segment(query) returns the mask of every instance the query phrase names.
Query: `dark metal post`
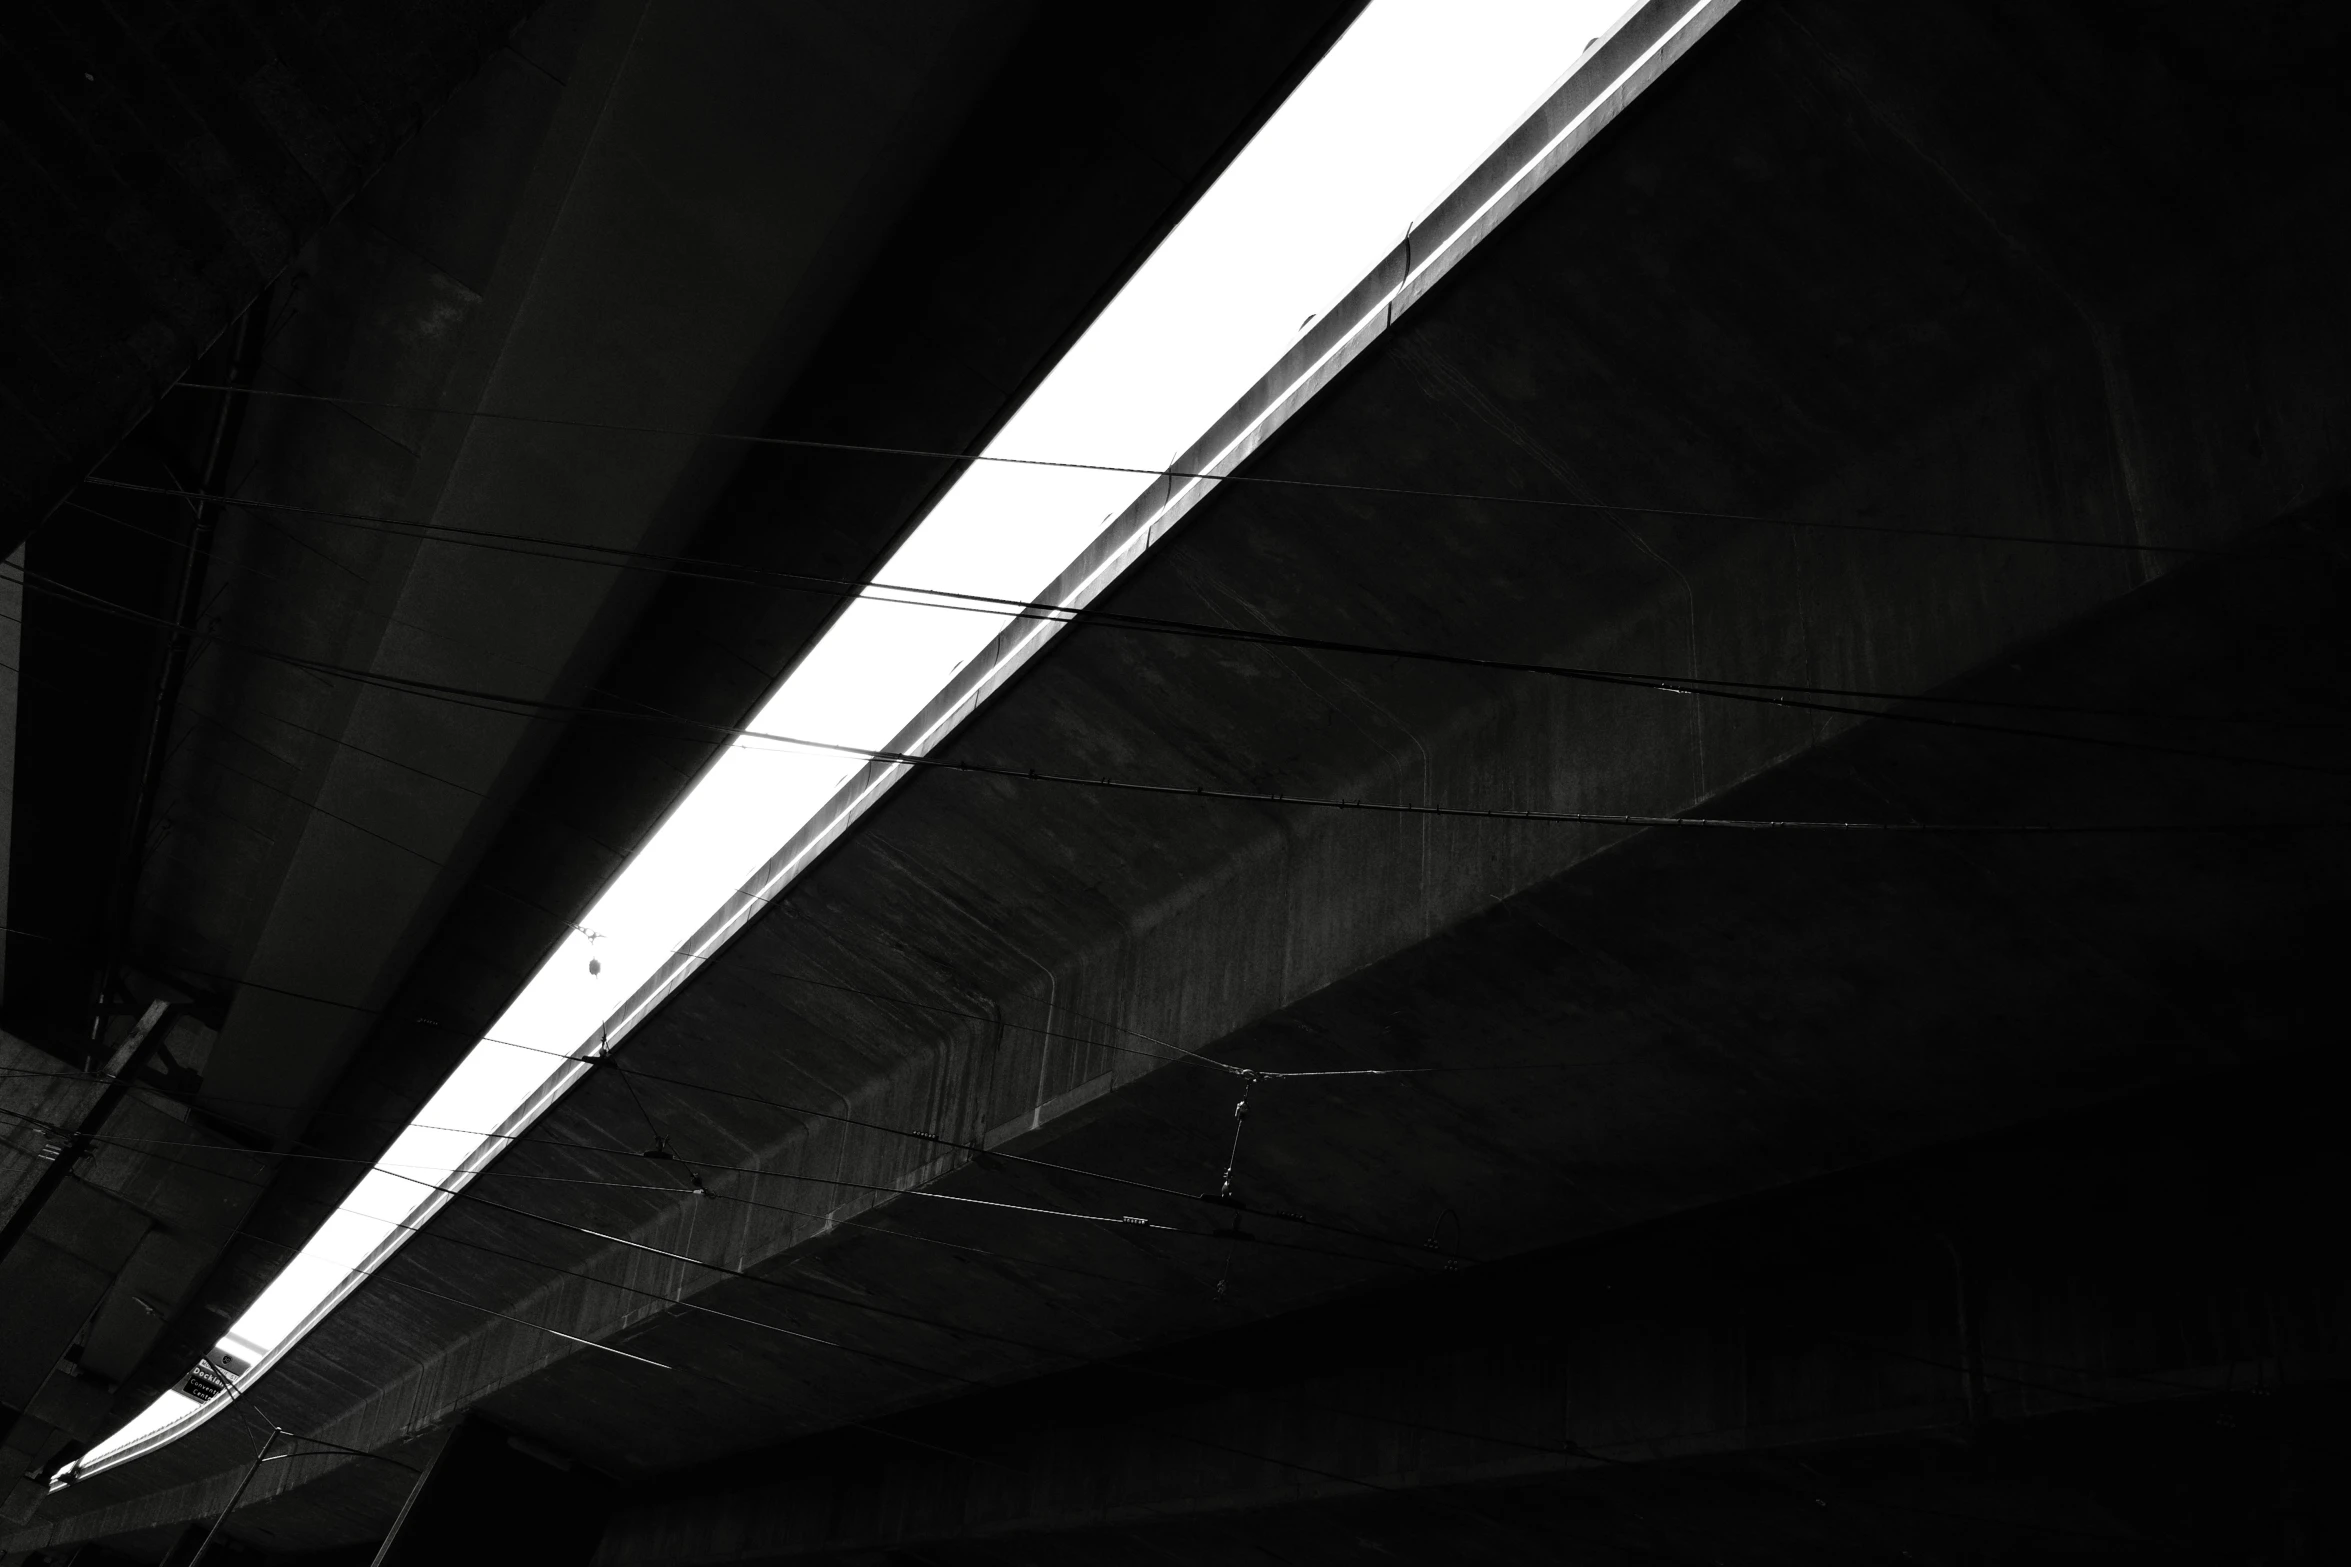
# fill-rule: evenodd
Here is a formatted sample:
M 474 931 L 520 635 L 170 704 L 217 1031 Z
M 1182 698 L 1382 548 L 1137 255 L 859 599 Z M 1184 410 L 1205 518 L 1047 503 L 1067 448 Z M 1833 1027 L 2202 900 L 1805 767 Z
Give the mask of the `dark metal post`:
M 62 1185 L 155 1050 L 171 1026 L 176 1009 L 166 1009 L 159 1013 L 73 1131 L 67 1134 L 55 1156 L 0 1229 L 0 1260 L 4 1260 L 22 1235 L 28 1231 L 55 1190 Z
M 184 556 L 171 633 L 149 728 L 144 765 L 129 834 L 118 854 L 101 938 L 104 942 L 91 1010 L 88 1069 L 95 1069 L 110 997 L 118 979 L 127 942 L 131 913 L 160 781 L 219 508 L 216 500 L 199 501 Z M 138 1040 L 46 1170 L 0 1228 L 0 1260 L 31 1226 L 162 1042 L 171 1018 L 166 1012 Z M 227 393 L 216 412 L 201 492 L 208 497 L 223 494 L 244 399 L 239 393 Z M 257 365 L 269 295 L 266 289 L 247 309 L 239 331 L 232 376 L 240 387 L 250 381 Z
M 223 392 L 216 412 L 180 576 L 162 670 L 150 718 L 140 782 L 127 834 L 118 851 L 101 937 L 105 941 L 92 1009 L 90 1051 L 97 1051 L 113 989 L 119 981 L 149 833 L 169 748 L 176 703 L 184 679 L 218 518 L 246 400 L 240 391 Z M 270 296 L 266 288 L 247 308 L 241 322 L 229 378 L 237 388 L 249 384 L 257 368 Z
M 189 1559 L 187 1567 L 198 1567 L 222 1527 L 267 1458 L 271 1448 L 282 1433 L 279 1428 L 273 1426 L 225 1507 L 216 1518 L 195 1552 Z

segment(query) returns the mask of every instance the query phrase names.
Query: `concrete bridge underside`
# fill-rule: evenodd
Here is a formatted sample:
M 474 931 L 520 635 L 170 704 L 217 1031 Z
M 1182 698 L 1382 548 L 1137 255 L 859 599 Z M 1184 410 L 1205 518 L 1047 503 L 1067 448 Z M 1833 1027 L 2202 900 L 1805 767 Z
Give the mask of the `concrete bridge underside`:
M 2316 1099 L 2344 910 L 2343 769 L 2348 344 L 2342 119 L 2323 15 L 2213 38 L 2185 7 L 2105 22 L 2075 6 L 1748 0 L 1260 454 L 1211 501 L 1104 602 L 1120 615 L 1642 676 L 1576 679 L 1102 626 L 1075 628 L 962 732 L 948 754 L 995 766 L 1234 791 L 1488 809 L 2010 829 L 1967 833 L 1580 825 L 1151 795 L 943 770 L 914 775 L 626 1045 L 625 1070 L 593 1076 L 266 1380 L 272 1418 L 361 1449 L 419 1456 L 470 1410 L 636 1487 L 599 1560 L 1087 1560 L 1147 1538 L 1170 1560 L 1342 1561 L 1428 1552 L 1428 1530 L 1503 1562 L 1584 1533 L 1598 1560 L 1708 1558 L 1715 1535 L 1957 1550 L 1935 1515 L 2009 1510 L 2025 1533 L 2141 1541 L 2149 1515 L 2121 1502 L 2020 1504 L 1980 1478 L 1913 1481 L 1935 1452 L 2060 1443 L 2033 1420 L 2121 1421 L 2145 1405 L 2321 1385 L 2339 1373 L 2341 1268 L 2278 1283 L 2259 1332 L 2135 1340 L 2122 1262 L 2083 1261 L 2111 1311 L 2067 1294 L 2066 1233 L 2160 1235 L 2166 1150 L 2203 1127 L 2250 1161 L 2229 1187 L 2250 1211 L 2341 1186 L 2246 1130 Z M 221 1505 L 255 1433 L 225 1420 L 53 1504 L 44 1539 L 152 1539 Z M 237 1533 L 275 1552 L 378 1539 L 405 1485 L 387 1466 L 314 1460 L 258 1485 Z M 1899 1482 L 1724 1454 L 1843 1441 L 1911 1455 Z M 1823 1254 L 1741 1297 L 1739 1259 L 1777 1224 Z M 1395 1073 L 1253 1083 L 1229 1203 L 1216 1202 L 1244 1079 L 1226 1071 Z M 691 1201 L 645 1147 L 647 1114 L 717 1195 Z M 1664 1298 L 1689 1299 L 1686 1335 L 1617 1348 Z M 2154 1183 L 2102 1207 L 2087 1146 Z M 2178 1225 L 2183 1254 L 2218 1255 L 2232 1224 L 2206 1213 Z M 1810 1403 L 1722 1402 L 1778 1378 L 1816 1387 Z M 1157 1367 L 1182 1386 L 1144 1398 L 1104 1362 Z M 1353 1415 L 1393 1392 L 1419 1434 Z M 549 1327 L 664 1364 L 660 1371 L 548 1335 Z M 1702 1492 L 1673 1527 L 1624 1522 Z

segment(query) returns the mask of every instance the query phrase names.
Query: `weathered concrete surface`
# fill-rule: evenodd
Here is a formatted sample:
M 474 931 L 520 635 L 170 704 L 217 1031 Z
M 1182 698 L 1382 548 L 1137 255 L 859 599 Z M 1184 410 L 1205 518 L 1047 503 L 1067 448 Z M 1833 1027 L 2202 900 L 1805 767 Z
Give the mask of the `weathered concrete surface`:
M 1052 8 L 1028 18 L 987 86 L 766 428 L 897 440 L 949 451 L 978 443 L 1315 55 L 1350 8 L 1222 5 L 1162 14 Z M 519 799 L 481 804 L 476 822 L 502 821 L 308 1134 L 306 1154 L 371 1159 L 472 1041 L 462 1030 L 413 1021 L 493 1016 L 607 877 L 615 856 L 655 823 L 709 754 L 707 731 L 671 737 L 589 723 L 555 740 Z M 823 624 L 834 601 L 689 578 L 662 587 L 587 700 L 640 703 L 719 725 L 735 723 Z M 692 546 L 694 554 L 794 570 L 854 574 L 868 569 L 937 487 L 939 464 L 845 470 L 773 448 L 741 459 Z M 285 1165 L 242 1239 L 153 1370 L 173 1377 L 276 1271 L 285 1251 L 351 1183 L 350 1167 L 307 1159 Z M 151 949 L 215 970 L 237 956 L 224 899 L 245 885 L 250 847 L 223 821 L 157 899 Z M 315 606 L 338 602 L 332 565 L 317 550 L 349 547 L 337 531 L 284 514 L 249 538 L 279 572 L 307 560 L 299 594 L 279 584 L 262 605 L 329 622 Z M 290 491 L 369 468 L 344 461 L 341 441 L 373 438 L 339 416 L 304 423 L 267 470 Z M 245 666 L 224 674 L 256 716 L 245 732 L 278 735 L 336 694 Z M 375 829 L 400 842 L 442 778 L 379 768 L 390 810 L 337 809 L 311 836 Z M 235 771 L 210 758 L 188 770 L 189 790 L 239 788 Z M 620 604 L 658 579 L 597 572 Z M 445 180 L 405 170 L 402 191 L 433 190 L 464 214 Z M 308 802 L 259 797 L 282 820 L 318 816 Z M 438 231 L 409 247 L 425 256 L 456 251 L 457 241 Z M 344 871 L 333 840 L 315 844 L 321 876 Z M 359 761 L 405 755 L 363 738 Z M 351 941 L 349 928 L 328 924 L 319 941 Z M 508 671 L 492 668 L 481 681 L 508 690 Z M 448 150 L 478 157 L 480 135 Z M 571 570 L 528 558 L 516 570 Z
M 7 1510 L 19 1520 L 38 1502 L 47 1472 L 68 1444 L 85 1445 L 113 1427 L 115 1386 L 132 1375 L 160 1332 L 162 1318 L 231 1237 L 269 1163 L 260 1154 L 232 1145 L 200 1150 L 185 1146 L 191 1133 L 186 1107 L 149 1090 L 135 1089 L 107 1120 L 107 1137 L 80 1162 L 0 1265 L 0 1474 Z M 8 1153 L 0 1172 L 0 1211 L 12 1212 L 46 1167 L 40 1155 L 57 1131 L 77 1127 L 104 1087 L 104 1080 L 58 1070 L 56 1058 L 0 1033 L 0 1142 Z M 200 1066 L 209 1031 L 190 1018 L 165 1021 L 167 1055 Z
M 2321 1108 L 2340 1084 L 2340 1064 L 2305 1059 L 2296 1070 L 2145 1099 L 1785 1193 L 1757 1204 L 1204 1338 L 1184 1346 L 689 1471 L 644 1487 L 604 1537 L 602 1567 L 793 1560 L 975 1562 L 1304 1560 L 1611 1560 L 1641 1548 L 1680 1560 L 1962 1559 L 2052 1547 L 2288 1560 L 2295 1526 L 2327 1540 L 2351 1524 L 2336 1498 L 2292 1493 L 2343 1444 L 2322 1434 L 2351 1374 L 2351 1282 L 2338 1255 L 2306 1246 L 2309 1203 L 2342 1201 L 2351 1170 Z M 2181 1484 L 2200 1488 L 2193 1508 L 2164 1495 Z
M 914 443 L 954 450 L 981 438 L 1312 59 L 1351 6 L 1202 6 L 1173 17 L 1010 5 L 902 7 L 883 19 L 820 7 L 573 5 L 543 11 L 309 253 L 277 296 L 266 384 L 443 407 L 604 397 L 574 412 L 700 429 L 892 418 Z M 114 1369 L 117 1420 L 177 1377 L 269 1278 L 350 1172 L 315 1155 L 371 1157 L 466 1042 L 406 1018 L 496 1008 L 629 843 L 659 818 L 708 749 L 594 732 L 567 743 L 440 703 L 413 709 L 286 659 L 564 696 L 637 689 L 731 723 L 823 621 L 823 600 L 644 607 L 658 578 L 436 545 L 318 518 L 315 509 L 460 522 L 582 541 L 677 547 L 687 534 L 854 572 L 887 547 L 937 482 L 929 468 L 844 484 L 720 444 L 579 439 L 402 412 L 261 401 L 238 467 L 240 494 L 264 506 L 228 514 L 208 605 L 209 642 L 184 703 L 133 951 L 147 984 L 197 1002 L 227 1034 L 177 1089 L 201 1085 L 200 1125 L 165 1138 L 289 1140 L 363 1037 L 373 1050 L 300 1158 L 274 1169 L 291 1193 L 217 1235 L 165 1289 L 150 1278 L 144 1362 Z M 117 828 L 115 737 L 152 696 L 146 648 L 106 614 L 61 615 L 45 600 L 38 896 L 19 900 L 34 955 L 8 997 L 51 1050 L 81 1060 L 91 942 L 77 938 L 104 897 L 85 861 Z M 79 514 L 44 565 L 105 600 L 144 604 L 184 523 L 177 498 L 89 489 L 111 518 Z M 109 476 L 170 487 L 179 431 L 153 431 Z M 415 969 L 396 1023 L 370 1033 L 389 984 Z M 35 1376 L 62 1344 L 25 1349 Z
M 863 31 L 823 7 L 598 5 L 552 6 L 516 37 L 374 191 L 303 255 L 271 321 L 261 384 L 463 408 L 568 395 L 571 412 L 691 428 L 727 428 L 792 368 L 996 57 L 1004 22 L 952 4 L 901 12 L 895 30 Z M 517 560 L 374 530 L 302 537 L 266 511 L 232 511 L 206 583 L 203 649 L 184 691 L 132 948 L 162 994 L 202 998 L 220 1035 L 190 1080 L 201 1112 L 264 1146 L 290 1143 L 492 836 L 547 745 L 531 724 L 442 703 L 424 710 L 316 666 L 570 697 L 608 653 L 643 590 L 610 570 L 543 579 Z M 686 443 L 616 452 L 577 437 L 519 437 L 511 426 L 264 401 L 236 466 L 242 498 L 627 544 L 673 542 L 709 465 Z M 79 1066 L 107 881 L 129 802 L 112 796 L 106 756 L 76 755 L 75 736 L 104 719 L 135 736 L 152 700 L 148 650 L 120 616 L 44 597 L 37 632 L 41 790 L 37 830 L 12 1007 Z M 35 571 L 137 610 L 112 551 L 180 536 L 177 500 L 89 489 L 92 501 L 125 504 L 112 519 L 79 511 L 30 546 Z M 224 1320 L 193 1301 L 236 1223 L 181 1251 L 177 1277 L 146 1277 L 141 1343 L 216 1340 Z M 126 1418 L 193 1362 L 179 1353 L 112 1367 L 80 1438 Z M 73 678 L 93 638 L 131 689 L 124 711 L 85 711 Z M 190 481 L 145 446 L 113 476 L 172 487 Z M 64 1345 L 26 1344 L 19 1351 L 44 1372 Z
M 974 758 L 1129 778 L 1490 806 L 1991 823 L 2185 823 L 2214 831 L 2018 839 L 1612 831 L 1120 796 L 933 773 L 910 782 L 628 1045 L 643 1090 L 663 1132 L 720 1196 L 684 1201 L 619 1083 L 594 1078 L 482 1183 L 485 1198 L 759 1274 L 746 1282 L 463 1201 L 269 1378 L 294 1417 L 358 1446 L 403 1441 L 478 1403 L 624 1474 L 649 1475 L 1285 1310 L 1424 1267 L 1432 1233 L 1483 1259 L 1617 1229 L 2291 1047 L 2324 1015 L 2310 981 L 2339 931 L 2343 841 L 2244 826 L 2340 813 L 2345 343 L 2336 110 L 2297 83 L 2326 57 L 2288 31 L 2239 33 L 2218 79 L 2176 65 L 2185 12 L 2094 35 L 2071 12 L 1787 3 L 1740 12 L 1262 455 L 1260 474 L 1594 500 L 1596 513 L 1235 487 L 1198 513 L 1112 601 L 1135 613 L 1708 678 L 1965 697 L 1969 719 L 2063 738 L 1874 722 L 1636 690 L 1081 629 L 989 708 L 960 743 Z M 233 1457 L 205 1433 L 66 1499 L 55 1538 L 108 1533 L 195 1509 Z M 1252 1068 L 1447 1067 L 1448 1075 L 1263 1086 L 1239 1170 L 1258 1245 L 1222 1240 L 1231 1212 L 1189 1201 L 1224 1165 L 1234 1081 L 1165 1057 L 1197 1049 Z M 1160 1230 L 890 1196 L 934 1177 L 939 1192 L 1160 1224 Z M 664 1360 L 663 1374 L 576 1349 L 480 1307 Z M 1067 1169 L 967 1162 L 919 1133 L 1048 1156 Z M 283 1545 L 336 1496 L 325 1481 L 283 1501 Z M 2166 574 L 2149 546 L 2243 549 Z
M 395 355 L 436 407 L 526 407 L 563 417 L 692 430 L 741 428 L 829 321 L 834 300 L 920 173 L 1000 41 L 960 6 L 941 3 L 870 35 L 822 7 L 611 5 L 583 18 L 579 68 L 552 109 L 478 308 L 449 323 L 440 374 Z M 546 748 L 543 724 L 344 681 L 322 683 L 309 720 L 346 742 L 300 746 L 305 773 L 265 854 L 236 888 L 249 902 L 211 968 L 243 976 L 204 1089 L 221 1107 L 283 1140 L 347 1058 Z M 636 575 L 376 533 L 358 535 L 346 560 L 365 588 L 297 601 L 317 621 L 313 637 L 251 639 L 374 676 L 568 702 L 607 659 L 640 591 Z M 372 426 L 401 482 L 383 510 L 439 526 L 623 548 L 673 548 L 700 502 L 713 455 L 689 437 L 625 443 L 585 430 L 337 410 L 303 419 Z M 290 385 L 375 395 L 367 369 L 332 363 L 284 366 Z M 199 884 L 221 878 L 199 859 L 174 868 Z M 266 614 L 284 602 L 274 585 L 252 587 Z
M 969 1165 L 934 1189 L 1046 1211 L 992 1211 L 863 1195 L 938 1172 L 936 1144 L 826 1123 L 827 1112 L 951 1138 L 985 1123 L 999 1146 L 1180 1194 L 1212 1186 L 1225 1156 L 1234 1080 L 1194 1068 L 1165 1068 L 1071 1037 L 1099 1017 L 1185 1044 L 1162 1020 L 1108 1011 L 1077 968 L 1061 970 L 1051 1034 L 1038 1001 L 855 1098 L 809 1084 L 812 992 L 790 951 L 678 1007 L 676 1056 L 635 1059 L 722 1093 L 641 1084 L 661 1128 L 728 1202 L 679 1204 L 565 1181 L 671 1185 L 673 1174 L 635 1158 L 644 1121 L 617 1084 L 592 1087 L 484 1183 L 489 1200 L 599 1228 L 628 1215 L 638 1240 L 774 1278 L 738 1283 L 470 1203 L 452 1209 L 385 1276 L 622 1344 L 674 1373 L 584 1359 L 555 1340 L 387 1285 L 361 1297 L 272 1381 L 342 1415 L 336 1439 L 397 1438 L 471 1397 L 525 1429 L 602 1439 L 591 1460 L 640 1475 L 741 1445 L 750 1433 L 811 1431 L 928 1401 L 939 1390 L 1040 1372 L 1415 1272 L 1428 1236 L 1478 1259 L 1684 1210 L 2149 1081 L 2256 1057 L 2324 1027 L 2311 964 L 2339 926 L 2311 896 L 2336 874 L 2303 837 L 2260 834 L 2128 844 L 1917 844 L 1649 835 L 1313 993 L 1213 1046 L 1217 1057 L 1260 1068 L 1440 1067 L 1434 1077 L 1261 1085 L 1240 1173 L 1262 1246 L 1220 1240 L 1230 1213 L 1066 1171 Z M 2201 815 L 2243 793 L 2200 761 L 2153 768 L 2140 756 L 1886 729 L 1855 734 L 1720 800 L 1731 815 L 1883 811 L 1898 817 L 2046 820 L 2086 792 L 2135 790 L 2147 811 Z M 2185 666 L 2273 690 L 2285 675 L 2210 640 L 2229 620 L 2180 576 L 2158 598 L 2081 637 L 2092 657 L 2023 659 L 2025 689 L 2071 698 L 2127 668 L 2145 700 L 2172 707 L 2197 688 L 2153 681 L 2165 647 Z M 1221 977 L 1280 937 L 1179 925 L 1184 975 Z M 2291 632 L 2285 583 L 2325 581 L 2300 557 L 2248 584 L 2266 638 Z M 782 991 L 800 1048 L 787 1057 L 761 1046 Z M 1157 1232 L 1052 1218 L 1053 1210 L 1153 1219 Z M 1126 995 L 1152 994 L 1140 941 L 1127 949 Z M 749 1039 L 730 1051 L 704 1007 L 733 1011 Z M 931 1011 L 970 1012 L 952 993 L 900 991 Z M 2338 787 L 2323 780 L 2283 790 L 2288 812 Z M 1270 1217 L 1298 1211 L 1356 1232 L 1332 1236 Z M 1286 868 L 1272 857 L 1243 895 L 1264 900 Z M 730 1097 L 748 1091 L 809 1108 L 809 1117 Z M 1204 1009 L 1218 1002 L 1170 976 L 1168 994 Z M 873 988 L 874 978 L 831 969 L 822 982 Z M 737 1321 L 672 1310 L 679 1294 Z M 608 1281 L 548 1280 L 547 1264 Z M 460 1348 L 418 1360 L 444 1334 Z M 761 1323 L 821 1341 L 779 1341 Z

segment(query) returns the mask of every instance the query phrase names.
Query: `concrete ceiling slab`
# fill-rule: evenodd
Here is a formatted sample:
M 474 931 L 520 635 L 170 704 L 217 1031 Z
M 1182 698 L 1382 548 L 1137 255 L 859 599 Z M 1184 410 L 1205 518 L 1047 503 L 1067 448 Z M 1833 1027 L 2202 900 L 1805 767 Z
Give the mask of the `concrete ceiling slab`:
M 2309 978 L 2340 931 L 2340 843 L 2261 825 L 2325 817 L 2340 796 L 2346 435 L 2341 276 L 2244 254 L 2240 234 L 2340 229 L 2339 113 L 2296 86 L 2326 55 L 2276 45 L 2221 83 L 2171 64 L 2179 13 L 2093 36 L 2067 10 L 1894 12 L 1825 0 L 1757 1 L 1734 17 L 1262 453 L 1252 473 L 1298 486 L 1227 486 L 1105 603 L 1141 616 L 1648 674 L 1630 686 L 1079 627 L 986 707 L 949 753 L 987 764 L 1293 797 L 1186 801 L 939 771 L 912 777 L 631 1041 L 620 1077 L 596 1073 L 271 1376 L 300 1418 L 359 1445 L 405 1441 L 474 1406 L 641 1476 L 1378 1286 L 1457 1251 L 1481 1259 L 1622 1228 L 2290 1048 L 2321 1016 Z M 1317 812 L 1297 795 L 1522 809 L 1970 825 L 2188 825 L 2189 832 L 1990 836 L 1729 832 Z M 68 1496 L 59 1539 L 148 1525 L 228 1469 L 234 1444 L 210 1429 Z M 1190 1052 L 1246 1069 L 1387 1068 L 1399 1078 L 1258 1083 L 1235 1176 L 1247 1213 L 1207 1200 L 1231 1155 L 1237 1079 Z M 2219 144 L 2185 127 L 2259 102 L 2307 132 Z M 332 1179 L 272 1194 L 289 1234 L 332 1200 Z M 596 856 L 550 832 L 537 865 L 591 886 Z M 781 464 L 739 495 L 846 494 Z M 685 743 L 624 778 L 647 799 L 693 762 Z M 666 1136 L 718 1195 L 689 1198 L 647 1135 Z M 2143 244 L 2186 199 L 2229 220 Z M 770 609 L 728 623 L 769 637 L 821 616 Z M 1865 723 L 1850 691 L 1923 698 Z M 628 1364 L 554 1336 L 604 1339 L 673 1369 Z M 715 710 L 756 688 L 740 671 L 702 688 Z M 1985 93 L 2033 99 L 2017 117 L 1979 113 Z M 485 443 L 528 473 L 535 443 Z M 1691 694 L 1734 679 L 1762 702 Z

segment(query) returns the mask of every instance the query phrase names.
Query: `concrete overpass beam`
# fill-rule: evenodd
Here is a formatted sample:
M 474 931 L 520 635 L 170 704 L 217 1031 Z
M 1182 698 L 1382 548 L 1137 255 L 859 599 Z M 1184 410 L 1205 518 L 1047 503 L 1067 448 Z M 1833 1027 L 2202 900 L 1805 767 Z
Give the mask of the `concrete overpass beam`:
M 967 1563 L 1457 1560 L 1759 1560 L 1997 1559 L 2049 1549 L 2294 1557 L 2289 1541 L 2324 1539 L 2345 1520 L 2306 1480 L 2343 1447 L 2342 1265 L 2293 1255 L 2294 1200 L 2340 1192 L 2351 1165 L 2270 1107 L 2319 1093 L 2329 1069 L 2309 1062 L 2289 1073 L 2141 1099 L 1621 1238 L 1432 1278 L 1414 1289 L 1291 1314 L 1171 1349 L 828 1433 L 648 1483 L 614 1516 L 597 1567 L 805 1561 Z M 2164 1497 L 2185 1486 L 2200 1497 L 2193 1518 Z M 2178 1150 L 2199 1136 L 2209 1158 L 2183 1161 Z

